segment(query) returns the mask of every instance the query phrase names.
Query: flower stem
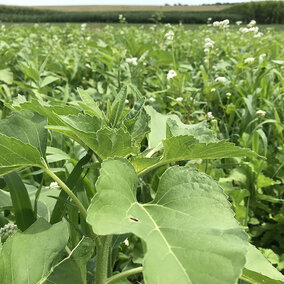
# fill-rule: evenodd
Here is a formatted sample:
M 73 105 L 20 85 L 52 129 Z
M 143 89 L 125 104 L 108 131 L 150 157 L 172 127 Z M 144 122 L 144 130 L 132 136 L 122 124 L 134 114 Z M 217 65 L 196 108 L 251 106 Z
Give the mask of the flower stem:
M 44 170 L 53 180 L 57 182 L 60 187 L 64 190 L 77 206 L 81 213 L 84 218 L 85 220 L 87 216 L 87 212 L 86 210 L 80 201 L 67 185 L 55 174 L 47 167 L 43 167 Z
M 135 274 L 139 273 L 143 271 L 143 267 L 141 267 L 143 266 L 139 267 L 122 272 L 111 277 L 107 279 L 108 280 L 104 283 L 106 284 L 110 284 L 115 282 L 120 279 L 122 279 Z

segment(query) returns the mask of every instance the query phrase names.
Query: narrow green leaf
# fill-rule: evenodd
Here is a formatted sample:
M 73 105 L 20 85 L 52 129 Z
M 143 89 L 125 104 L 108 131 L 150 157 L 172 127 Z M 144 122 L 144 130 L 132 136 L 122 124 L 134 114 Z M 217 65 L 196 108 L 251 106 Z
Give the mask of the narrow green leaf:
M 8 239 L 4 244 L 0 254 L 0 274 L 1 284 L 27 284 L 36 283 L 48 274 L 58 257 L 67 244 L 68 238 L 68 226 L 64 221 L 51 226 L 48 222 L 41 218 L 40 218 L 30 227 L 23 233 L 18 232 Z
M 91 158 L 92 154 L 92 153 L 88 152 L 76 165 L 70 174 L 66 182 L 66 185 L 73 191 L 84 169 L 84 165 L 88 163 Z M 53 211 L 50 219 L 50 223 L 53 224 L 61 221 L 63 216 L 65 212 L 66 205 L 67 204 L 63 201 L 68 199 L 68 196 L 66 192 L 62 190 L 59 195 L 59 199 L 57 201 Z
M 48 76 L 46 77 L 42 80 L 40 84 L 40 88 L 42 88 L 49 85 L 54 82 L 60 79 L 57 77 L 52 76 Z
M 144 280 L 146 284 L 158 283 L 169 284 L 175 283 L 184 284 L 192 283 L 205 284 L 235 284 L 240 275 L 245 262 L 245 258 L 248 244 L 246 235 L 235 219 L 225 195 L 216 182 L 206 175 L 188 167 L 174 167 L 169 169 L 162 175 L 155 199 L 151 203 L 141 204 L 136 201 L 136 189 L 138 185 L 138 178 L 132 165 L 126 159 L 111 159 L 103 162 L 100 176 L 96 184 L 97 193 L 94 197 L 88 211 L 87 221 L 91 224 L 95 233 L 101 235 L 134 233 L 145 241 L 148 247 L 143 264 Z
M 16 219 L 16 223 L 20 230 L 24 231 L 25 230 L 34 223 L 36 219 L 28 192 L 20 177 L 15 171 L 4 176 L 4 179 L 9 189 L 10 194 L 12 202 L 14 214 Z
M 116 127 L 119 126 L 119 122 L 120 122 L 124 107 L 127 96 L 127 86 L 123 86 L 120 91 L 116 96 L 114 101 L 111 106 L 110 120 L 109 118 L 109 120 L 112 127 Z

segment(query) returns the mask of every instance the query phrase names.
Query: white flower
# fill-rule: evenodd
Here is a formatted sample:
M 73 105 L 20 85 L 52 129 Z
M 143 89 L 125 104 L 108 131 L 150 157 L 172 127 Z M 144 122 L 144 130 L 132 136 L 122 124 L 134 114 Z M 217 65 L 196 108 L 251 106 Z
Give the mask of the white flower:
M 246 26 L 251 27 L 252 27 L 256 25 L 256 21 L 255 20 L 251 20 L 249 24 Z
M 212 19 L 210 16 L 208 19 L 208 21 L 209 23 Z
M 50 189 L 56 189 L 60 188 L 60 187 L 57 182 L 51 182 L 49 186 Z
M 219 29 L 224 29 L 229 28 L 229 21 L 230 20 L 226 19 L 222 21 L 217 21 L 213 22 L 213 26 L 215 27 L 219 27 Z
M 128 104 L 129 102 L 128 98 L 127 100 L 126 98 L 125 103 Z
M 224 83 L 228 80 L 224 77 L 217 77 L 215 80 L 215 82 L 220 83 Z
M 254 37 L 255 38 L 259 38 L 263 36 L 263 33 L 261 32 L 259 32 L 255 34 Z
M 209 38 L 205 38 L 204 51 L 205 53 L 211 51 L 209 50 L 213 49 L 214 45 L 214 41 L 213 41 Z
M 209 91 L 214 92 L 216 91 L 216 88 L 213 88 Z
M 129 242 L 127 238 L 124 240 L 124 244 L 127 246 L 129 246 Z
M 226 96 L 229 98 L 231 95 L 231 93 L 229 91 L 227 94 L 226 92 Z
M 241 25 L 242 23 L 242 21 L 236 21 L 237 26 L 238 25 Z
M 176 76 L 177 76 L 177 73 L 173 70 L 169 70 L 168 74 L 167 75 L 167 79 L 171 79 Z
M 121 13 L 118 18 L 120 19 L 118 20 L 122 20 L 123 19 L 123 15 Z
M 85 23 L 81 24 L 81 30 L 85 30 L 87 25 L 88 24 Z
M 132 57 L 134 58 L 126 58 L 126 62 L 135 66 L 138 64 L 137 61 L 137 57 Z
M 183 98 L 181 97 L 177 97 L 176 100 L 178 102 L 182 102 L 183 100 Z
M 92 38 L 89 36 L 85 39 L 88 41 Z
M 263 116 L 267 113 L 266 112 L 262 110 L 258 110 L 257 112 L 256 110 L 256 114 L 262 116 Z
M 212 114 L 212 112 L 208 112 L 207 115 L 207 116 L 209 119 L 213 119 L 214 117 Z
M 249 32 L 249 29 L 245 27 L 241 28 L 238 30 L 242 33 L 246 33 Z
M 85 64 L 86 67 L 91 69 L 91 65 L 88 63 Z
M 166 38 L 171 41 L 174 39 L 174 33 L 171 29 L 170 31 L 168 31 L 165 35 Z
M 148 99 L 152 102 L 155 102 L 156 101 L 155 98 L 151 97 Z
M 244 61 L 244 63 L 250 63 L 254 62 L 255 58 L 249 57 L 248 59 L 247 57 Z

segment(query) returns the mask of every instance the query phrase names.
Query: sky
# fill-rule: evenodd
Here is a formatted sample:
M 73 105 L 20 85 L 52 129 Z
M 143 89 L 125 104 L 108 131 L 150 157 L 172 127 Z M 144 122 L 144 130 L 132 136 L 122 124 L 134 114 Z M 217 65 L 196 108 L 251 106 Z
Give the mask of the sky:
M 223 3 L 221 2 L 231 3 L 244 2 L 247 0 L 129 0 L 125 1 L 121 0 L 67 0 L 0 0 L 0 4 L 8 5 L 31 6 L 46 6 L 51 5 L 49 6 L 64 5 L 163 5 L 166 3 L 171 5 L 179 3 L 184 4 L 193 5 L 208 4 L 212 4 L 218 2 Z

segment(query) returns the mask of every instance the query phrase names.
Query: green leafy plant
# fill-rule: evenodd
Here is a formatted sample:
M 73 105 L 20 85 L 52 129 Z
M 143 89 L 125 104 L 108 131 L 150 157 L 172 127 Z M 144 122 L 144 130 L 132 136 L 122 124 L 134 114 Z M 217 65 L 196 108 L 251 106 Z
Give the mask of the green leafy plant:
M 82 99 L 75 108 L 59 102 L 52 104 L 37 100 L 24 101 L 10 106 L 12 114 L 0 121 L 0 173 L 6 183 L 5 198 L 10 198 L 10 218 L 14 218 L 20 230 L 8 238 L 2 245 L 0 252 L 0 277 L 3 284 L 14 283 L 91 283 L 101 284 L 129 283 L 129 279 L 146 283 L 236 283 L 240 277 L 252 283 L 283 283 L 284 277 L 255 249 L 250 246 L 244 228 L 239 225 L 223 190 L 211 177 L 189 165 L 188 161 L 242 157 L 262 158 L 249 149 L 241 148 L 224 140 L 220 141 L 205 123 L 185 124 L 175 115 L 162 115 L 153 108 L 145 105 L 145 100 L 137 89 L 130 86 L 121 88 L 104 112 L 86 91 L 78 90 Z M 67 158 L 61 152 L 51 159 L 47 154 L 48 130 L 71 140 L 81 150 L 81 159 L 70 169 L 65 181 L 51 166 L 57 159 Z M 53 195 L 55 202 L 48 208 L 50 217 L 46 220 L 39 209 L 43 184 L 51 180 L 50 195 L 60 187 L 61 193 Z M 36 170 L 39 182 L 34 181 L 37 189 L 34 197 L 16 172 L 30 176 Z M 134 248 L 140 243 L 141 248 L 122 269 L 117 264 L 122 262 L 122 250 L 126 252 L 135 237 Z M 133 99 L 132 107 L 126 107 L 126 98 L 131 95 Z M 261 262 L 262 269 L 253 265 L 254 261 Z

